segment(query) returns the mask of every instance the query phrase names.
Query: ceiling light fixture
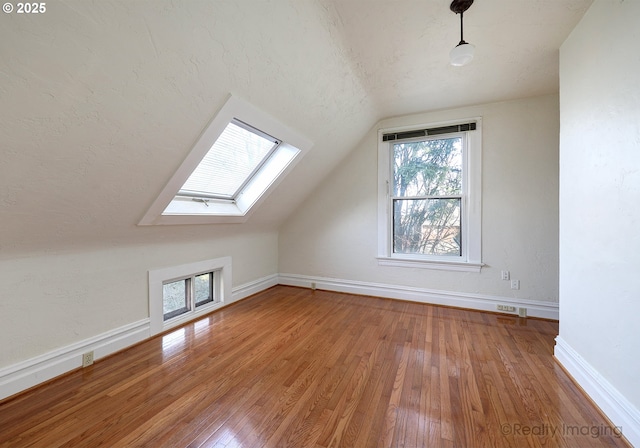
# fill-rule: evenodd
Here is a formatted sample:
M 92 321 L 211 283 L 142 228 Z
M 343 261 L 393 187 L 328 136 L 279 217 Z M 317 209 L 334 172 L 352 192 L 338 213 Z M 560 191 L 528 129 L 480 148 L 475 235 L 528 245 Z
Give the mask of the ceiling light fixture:
M 464 66 L 473 60 L 475 47 L 471 44 L 464 41 L 463 34 L 463 13 L 472 5 L 474 0 L 453 0 L 450 6 L 450 10 L 457 14 L 460 14 L 460 26 L 461 30 L 460 34 L 461 38 L 459 44 L 450 51 L 450 63 L 454 66 Z

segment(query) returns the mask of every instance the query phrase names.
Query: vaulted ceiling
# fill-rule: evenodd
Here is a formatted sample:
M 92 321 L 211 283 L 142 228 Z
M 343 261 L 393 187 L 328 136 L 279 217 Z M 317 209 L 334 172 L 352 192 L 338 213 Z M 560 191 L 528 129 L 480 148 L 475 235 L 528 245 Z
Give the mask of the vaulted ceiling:
M 448 53 L 460 40 L 459 18 L 449 8 L 449 0 L 319 0 L 335 21 L 339 34 L 339 44 L 346 50 L 353 68 L 368 94 L 373 97 L 377 111 L 386 117 L 416 112 L 547 94 L 558 91 L 558 49 L 590 5 L 592 0 L 476 0 L 464 14 L 464 39 L 476 46 L 476 57 L 470 65 L 463 67 L 454 67 L 448 64 Z
M 218 230 L 141 228 L 136 225 L 230 93 L 243 98 L 314 141 L 313 148 L 244 226 L 250 229 L 277 228 L 379 119 L 390 116 L 550 93 L 558 91 L 558 48 L 591 4 L 592 0 L 477 0 L 465 14 L 465 39 L 476 46 L 476 57 L 468 67 L 450 67 L 447 53 L 459 40 L 459 19 L 449 9 L 448 0 L 102 0 L 60 0 L 47 2 L 47 12 L 37 15 L 3 14 L 0 39 L 0 251 L 6 257 L 19 252 L 73 246 L 151 241 L 167 235 L 201 235 Z

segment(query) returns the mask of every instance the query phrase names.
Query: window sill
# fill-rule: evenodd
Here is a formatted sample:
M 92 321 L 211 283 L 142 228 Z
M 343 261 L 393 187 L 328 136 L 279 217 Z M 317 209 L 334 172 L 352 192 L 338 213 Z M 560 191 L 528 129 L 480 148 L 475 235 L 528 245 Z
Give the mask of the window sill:
M 479 273 L 484 265 L 483 263 L 454 261 L 441 261 L 409 259 L 402 259 L 390 257 L 377 257 L 379 266 L 404 267 L 451 271 L 472 272 Z
M 174 317 L 167 320 L 163 320 L 161 332 L 164 332 L 192 321 L 200 318 L 228 304 L 221 300 L 222 301 L 213 302 L 197 307 L 196 311 L 191 311 Z

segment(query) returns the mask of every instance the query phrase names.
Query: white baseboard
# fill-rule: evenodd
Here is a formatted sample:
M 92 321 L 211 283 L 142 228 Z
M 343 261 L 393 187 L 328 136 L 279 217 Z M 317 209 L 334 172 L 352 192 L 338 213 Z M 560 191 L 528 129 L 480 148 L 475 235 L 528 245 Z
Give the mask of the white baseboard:
M 94 350 L 94 360 L 99 359 L 144 340 L 150 336 L 149 319 L 145 319 L 104 333 L 77 343 L 66 346 L 10 366 L 0 369 L 0 400 L 25 390 L 82 366 L 82 354 Z
M 454 292 L 439 291 L 408 287 L 287 274 L 273 274 L 235 287 L 232 291 L 232 303 L 279 284 L 310 288 L 313 282 L 317 288 L 335 291 L 376 296 L 489 311 L 495 311 L 497 303 L 527 308 L 528 316 L 558 319 L 558 304 Z M 80 367 L 82 363 L 82 354 L 94 350 L 94 359 L 100 359 L 151 337 L 149 319 L 144 319 L 88 339 L 4 368 L 0 368 L 0 400 L 8 397 Z
M 69 345 L 7 367 L 0 368 L 0 400 L 4 399 L 82 366 L 82 354 L 93 351 L 95 361 L 140 342 L 151 337 L 150 320 L 144 319 L 74 344 Z M 232 298 L 229 304 L 242 299 L 278 284 L 278 275 L 274 274 L 233 288 L 232 293 Z
M 632 445 L 640 447 L 640 411 L 634 406 L 616 389 L 604 378 L 562 338 L 558 335 L 553 355 L 558 361 L 616 427 L 620 428 L 622 433 Z
M 237 287 L 233 288 L 232 293 L 232 303 L 239 300 L 243 299 L 252 295 L 260 292 L 277 285 L 279 278 L 277 274 L 273 274 L 244 284 Z
M 559 320 L 559 309 L 557 303 L 519 299 L 451 291 L 433 290 L 422 288 L 346 280 L 291 274 L 279 274 L 279 284 L 309 288 L 315 283 L 316 288 L 333 291 L 413 301 L 417 302 L 495 312 L 497 304 L 509 305 L 517 308 L 526 308 L 528 316 Z

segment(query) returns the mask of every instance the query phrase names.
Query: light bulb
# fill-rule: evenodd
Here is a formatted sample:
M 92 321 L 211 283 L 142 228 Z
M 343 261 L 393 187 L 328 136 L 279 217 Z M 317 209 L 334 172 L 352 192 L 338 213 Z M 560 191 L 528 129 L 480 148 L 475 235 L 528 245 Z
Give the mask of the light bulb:
M 469 63 L 473 59 L 474 55 L 475 47 L 471 44 L 470 44 L 463 41 L 450 51 L 450 61 L 451 65 L 456 66 L 463 66 Z

